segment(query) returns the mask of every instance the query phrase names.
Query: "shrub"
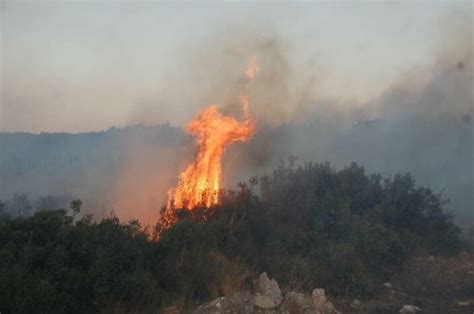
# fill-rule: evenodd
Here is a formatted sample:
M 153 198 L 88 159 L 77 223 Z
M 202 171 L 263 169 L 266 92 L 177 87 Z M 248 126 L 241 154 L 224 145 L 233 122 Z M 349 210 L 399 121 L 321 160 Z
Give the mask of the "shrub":
M 161 307 L 178 303 L 186 308 L 209 299 L 251 286 L 256 274 L 265 271 L 278 280 L 283 289 L 309 290 L 320 285 L 334 294 L 341 294 L 370 292 L 371 285 L 386 279 L 406 260 L 418 254 L 449 255 L 457 253 L 461 249 L 460 230 L 453 222 L 453 215 L 447 210 L 447 200 L 427 188 L 417 187 L 409 173 L 385 178 L 377 174 L 367 175 L 363 167 L 353 164 L 339 171 L 327 164 L 282 165 L 270 176 L 252 179 L 248 184 L 240 184 L 238 190 L 222 192 L 220 205 L 209 208 L 177 211 L 174 225 L 167 229 L 158 223 L 159 241 L 151 238 L 137 221 L 122 224 L 117 217 L 107 217 L 96 223 L 87 215 L 78 220 L 74 217 L 80 212 L 80 202 L 72 202 L 70 210 L 41 211 L 27 217 L 0 216 L 0 312 L 133 312 L 140 313 L 155 312 Z

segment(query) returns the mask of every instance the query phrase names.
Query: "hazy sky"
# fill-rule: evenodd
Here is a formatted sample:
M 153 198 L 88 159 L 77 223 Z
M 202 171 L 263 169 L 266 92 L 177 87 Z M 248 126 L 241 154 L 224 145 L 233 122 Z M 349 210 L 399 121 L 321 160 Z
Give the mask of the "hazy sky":
M 141 2 L 70 2 L 27 2 L 1 1 L 1 66 L 0 131 L 66 131 L 71 132 L 97 130 L 133 123 L 160 123 L 168 121 L 179 126 L 195 114 L 195 107 L 216 101 L 210 97 L 196 97 L 195 91 L 207 80 L 205 76 L 193 77 L 193 63 L 199 63 L 198 55 L 227 53 L 234 37 L 242 28 L 248 36 L 277 36 L 284 44 L 288 53 L 290 65 L 309 60 L 318 65 L 313 68 L 318 79 L 317 94 L 321 97 L 335 98 L 349 106 L 368 102 L 377 97 L 403 74 L 416 66 L 426 66 L 435 62 L 441 24 L 439 19 L 459 4 L 448 2 L 341 2 L 335 3 L 233 2 L 221 3 L 201 2 L 197 3 Z M 472 10 L 472 3 L 464 6 Z

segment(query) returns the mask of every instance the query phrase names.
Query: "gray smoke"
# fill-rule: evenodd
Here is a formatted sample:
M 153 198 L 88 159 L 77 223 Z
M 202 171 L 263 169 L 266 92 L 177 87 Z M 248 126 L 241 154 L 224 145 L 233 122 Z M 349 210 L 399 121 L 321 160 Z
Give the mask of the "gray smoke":
M 284 158 L 292 154 L 301 161 L 329 161 L 339 169 L 354 160 L 372 171 L 388 174 L 410 171 L 420 184 L 427 185 L 451 198 L 450 206 L 461 217 L 472 216 L 473 210 L 473 50 L 472 6 L 466 5 L 463 11 L 454 11 L 439 21 L 439 43 L 435 50 L 436 58 L 434 64 L 415 67 L 401 76 L 376 99 L 367 103 L 349 103 L 336 97 L 329 99 L 320 96 L 319 88 L 330 71 L 318 62 L 317 55 L 311 52 L 301 53 L 300 40 L 292 41 L 272 29 L 237 25 L 214 36 L 180 49 L 179 60 L 155 94 L 142 98 L 130 113 L 129 122 L 153 124 L 163 115 L 161 107 L 166 106 L 190 118 L 211 103 L 218 104 L 227 113 L 240 117 L 239 94 L 243 86 L 243 73 L 249 57 L 255 55 L 261 68 L 256 80 L 250 84 L 250 106 L 257 122 L 257 132 L 250 142 L 229 147 L 224 156 L 223 171 L 226 188 L 234 188 L 236 182 L 268 172 Z M 87 196 L 93 209 L 96 203 L 104 203 L 103 210 L 113 209 L 124 218 L 153 217 L 165 202 L 167 190 L 174 185 L 179 172 L 193 156 L 195 149 L 192 138 L 185 136 L 175 128 L 159 126 L 112 130 L 102 133 L 75 135 L 20 135 L 14 140 L 9 136 L 0 139 L 4 150 L 0 152 L 0 197 L 7 198 L 15 193 L 58 194 L 71 193 L 78 197 Z M 20 111 L 6 115 L 7 107 L 3 107 L 3 117 L 22 114 L 24 120 L 36 120 Z M 43 114 L 48 110 L 41 107 Z
M 353 161 L 365 166 L 367 170 L 389 175 L 399 172 L 411 172 L 419 183 L 430 187 L 435 191 L 441 191 L 452 200 L 449 206 L 461 217 L 473 217 L 474 208 L 473 161 L 473 120 L 474 116 L 473 47 L 472 11 L 454 13 L 443 21 L 441 35 L 436 62 L 432 66 L 415 68 L 406 73 L 376 100 L 350 112 L 340 113 L 337 99 L 321 100 L 302 93 L 297 104 L 292 106 L 284 122 L 274 126 L 264 121 L 260 126 L 260 130 L 249 145 L 234 147 L 227 154 L 227 169 L 234 182 L 254 174 L 267 172 L 286 156 L 293 155 L 301 161 L 329 161 L 338 168 L 343 167 Z M 272 94 L 273 90 L 262 86 L 260 93 Z M 267 110 L 274 110 L 269 104 Z M 287 86 L 292 83 L 285 83 L 281 86 Z

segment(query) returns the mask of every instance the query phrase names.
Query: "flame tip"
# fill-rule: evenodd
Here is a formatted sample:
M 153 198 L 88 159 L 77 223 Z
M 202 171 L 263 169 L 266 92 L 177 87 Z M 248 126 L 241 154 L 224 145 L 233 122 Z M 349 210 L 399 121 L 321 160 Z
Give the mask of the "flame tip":
M 181 208 L 191 210 L 200 206 L 210 207 L 219 204 L 219 195 L 222 175 L 221 158 L 226 147 L 233 142 L 244 142 L 251 138 L 255 130 L 255 124 L 254 119 L 250 117 L 248 87 L 241 92 L 239 99 L 242 106 L 244 121 L 239 121 L 233 117 L 222 114 L 216 104 L 209 105 L 187 124 L 185 131 L 195 136 L 199 149 L 196 157 L 179 176 L 179 181 L 176 187 L 168 190 L 168 202 L 163 218 L 164 228 L 169 227 L 173 222 L 172 213 Z M 247 82 L 253 81 L 260 69 L 257 62 L 256 56 L 251 56 L 245 74 Z

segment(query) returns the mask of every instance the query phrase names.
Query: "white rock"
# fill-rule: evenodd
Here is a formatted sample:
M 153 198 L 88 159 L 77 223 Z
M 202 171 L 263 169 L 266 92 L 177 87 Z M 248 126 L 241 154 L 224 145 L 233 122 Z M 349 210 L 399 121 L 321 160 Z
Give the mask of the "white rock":
M 418 307 L 413 305 L 404 305 L 399 311 L 399 313 L 404 314 L 410 314 L 418 312 L 416 311 L 421 311 L 421 308 Z
M 278 284 L 276 280 L 272 279 L 269 279 L 268 275 L 264 272 L 259 276 L 258 285 L 258 289 L 261 294 L 271 299 L 278 305 L 280 304 L 283 298 L 282 295 L 281 291 Z
M 325 291 L 326 290 L 317 288 L 312 291 L 312 298 L 313 306 L 314 306 L 316 310 L 322 310 L 327 300 L 325 295 Z
M 279 305 L 273 299 L 267 296 L 258 294 L 255 298 L 254 303 L 256 306 L 262 309 L 269 309 L 277 307 Z
M 361 301 L 357 299 L 353 299 L 352 304 L 355 306 L 360 306 L 361 305 Z
M 324 306 L 323 313 L 326 314 L 333 314 L 335 309 L 335 308 L 332 302 L 328 301 Z

